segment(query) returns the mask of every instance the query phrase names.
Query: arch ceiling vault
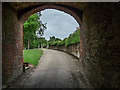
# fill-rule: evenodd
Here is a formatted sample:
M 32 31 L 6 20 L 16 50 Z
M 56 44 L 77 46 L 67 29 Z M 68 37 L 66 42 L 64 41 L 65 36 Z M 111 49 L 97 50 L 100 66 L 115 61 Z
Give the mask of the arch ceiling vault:
M 21 4 L 21 2 L 16 2 L 18 3 L 14 2 L 15 3 L 11 2 L 10 5 L 17 11 L 18 15 L 18 19 L 20 19 L 20 22 L 21 20 L 23 24 L 29 16 L 32 15 L 32 14 L 45 9 L 55 9 L 66 12 L 67 13 L 74 17 L 79 24 L 81 25 L 82 15 L 82 13 L 84 9 L 87 4 L 85 3 L 76 3 L 78 2 L 70 3 L 71 2 L 67 3 L 63 2 L 59 3 L 46 3 L 32 2 L 26 2 Z
M 23 72 L 22 70 L 23 60 L 23 51 L 22 53 L 23 47 L 23 24 L 28 17 L 34 13 L 45 9 L 55 9 L 63 11 L 69 14 L 74 17 L 79 24 L 80 26 L 80 59 L 79 57 L 80 64 L 79 68 L 80 66 L 81 73 L 84 77 L 92 86 L 97 87 L 115 87 L 119 88 L 120 82 L 119 77 L 120 79 L 120 28 L 119 30 L 120 24 L 120 3 L 100 3 L 94 2 L 96 3 L 80 2 L 68 2 L 70 3 L 64 2 L 3 2 L 2 5 L 2 73 L 3 85 L 5 85 L 10 82 Z

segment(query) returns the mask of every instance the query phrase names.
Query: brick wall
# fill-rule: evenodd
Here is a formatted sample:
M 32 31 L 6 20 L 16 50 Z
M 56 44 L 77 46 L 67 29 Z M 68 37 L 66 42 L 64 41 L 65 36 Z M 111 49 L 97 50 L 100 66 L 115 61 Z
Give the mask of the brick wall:
M 92 86 L 97 87 L 119 87 L 120 83 L 120 32 L 119 28 L 120 24 L 120 3 L 87 3 L 87 4 L 83 11 L 82 10 L 83 15 L 82 20 L 82 25 L 80 31 L 80 50 L 79 48 L 80 54 L 80 66 L 81 72 L 86 79 L 90 82 Z M 11 81 L 19 75 L 22 71 L 22 25 L 20 21 L 18 19 L 18 12 L 17 12 L 7 3 L 3 3 L 2 10 L 2 61 L 2 65 L 3 85 L 5 82 L 5 84 Z M 79 7 L 76 7 L 78 8 L 72 11 L 74 12 L 81 16 Z M 70 46 L 68 50 L 72 47 L 73 47 L 72 51 L 75 52 L 76 48 L 74 46 Z M 30 12 L 28 12 L 28 13 L 23 19 L 24 22 L 26 19 Z M 79 6 L 82 4 L 78 3 L 73 7 Z M 79 23 L 81 26 L 80 20 L 76 19 Z M 31 15 L 34 11 L 36 9 L 33 9 L 33 12 L 31 10 Z M 47 8 L 47 6 L 43 8 Z M 63 48 L 61 45 L 61 49 Z M 74 17 L 74 14 L 70 14 L 73 15 Z
M 114 87 L 118 88 L 120 84 L 120 43 L 120 32 L 119 28 L 120 24 L 120 3 L 88 3 L 88 4 L 83 13 L 83 23 L 81 29 L 81 43 L 82 51 L 80 51 L 81 55 L 80 60 L 81 66 L 80 66 L 82 73 L 94 87 Z
M 81 72 L 86 80 L 94 87 L 99 88 L 109 88 L 107 87 L 115 88 L 119 88 L 120 83 L 119 79 L 120 81 L 120 32 L 119 28 L 120 24 L 120 4 L 118 3 L 88 3 L 86 7 L 83 12 L 83 22 L 80 31 L 80 66 Z M 73 55 L 75 51 L 76 50 L 74 46 L 69 46 L 69 48 L 68 52 L 72 52 Z M 67 51 L 67 49 L 62 46 L 62 47 L 57 48 L 59 49 L 63 48 L 63 50 Z
M 17 18 L 17 13 L 13 10 L 15 9 L 10 8 L 12 7 L 8 5 L 10 4 L 4 3 L 3 2 L 2 9 L 3 7 L 2 14 L 2 37 L 3 35 L 2 40 L 2 71 L 3 85 L 8 83 L 14 79 L 19 75 L 21 74 L 22 70 L 22 43 L 23 43 L 22 40 L 22 27 L 20 23 Z

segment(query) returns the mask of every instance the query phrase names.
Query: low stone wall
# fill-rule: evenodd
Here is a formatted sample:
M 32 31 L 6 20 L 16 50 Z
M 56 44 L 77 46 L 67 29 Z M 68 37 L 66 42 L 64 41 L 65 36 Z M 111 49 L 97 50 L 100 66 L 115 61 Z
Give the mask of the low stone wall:
M 53 49 L 57 50 L 64 51 L 73 55 L 77 57 L 78 59 L 80 56 L 79 52 L 80 48 L 80 43 L 76 43 L 78 44 L 74 44 L 67 46 L 67 47 L 63 45 L 59 46 L 49 46 L 49 49 Z

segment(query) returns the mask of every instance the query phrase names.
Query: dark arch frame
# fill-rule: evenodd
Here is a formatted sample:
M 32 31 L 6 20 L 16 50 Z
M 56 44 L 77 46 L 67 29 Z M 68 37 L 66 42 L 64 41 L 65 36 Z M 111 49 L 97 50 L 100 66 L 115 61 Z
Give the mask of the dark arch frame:
M 77 15 L 74 11 L 67 8 L 59 5 L 48 4 L 46 5 L 39 6 L 29 10 L 30 11 L 27 11 L 20 16 L 19 15 L 19 20 L 22 24 L 26 21 L 29 16 L 37 12 L 47 9 L 54 9 L 65 12 L 66 13 L 72 16 L 73 16 L 80 26 L 81 26 L 82 23 L 81 18 L 81 17 Z
M 80 32 L 80 50 L 79 51 L 80 55 L 80 59 L 82 59 L 81 56 L 83 56 L 82 53 L 82 32 L 81 34 L 82 28 L 82 24 L 83 12 L 79 10 L 72 7 L 64 6 L 60 4 L 53 4 L 49 3 L 49 4 L 38 5 L 33 7 L 29 7 L 23 10 L 19 11 L 19 15 L 21 16 L 18 16 L 18 19 L 21 24 L 21 28 L 22 26 L 29 16 L 31 16 L 31 15 L 40 11 L 42 11 L 46 9 L 53 9 L 57 10 L 62 11 L 70 15 L 76 20 L 79 25 L 80 29 L 81 27 Z M 23 32 L 23 29 L 22 30 Z

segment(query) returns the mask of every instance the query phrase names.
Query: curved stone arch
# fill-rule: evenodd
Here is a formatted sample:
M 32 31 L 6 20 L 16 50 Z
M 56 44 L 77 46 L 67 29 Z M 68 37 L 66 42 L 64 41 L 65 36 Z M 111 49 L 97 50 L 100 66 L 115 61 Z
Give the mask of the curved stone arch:
M 73 11 L 64 7 L 56 5 L 50 4 L 46 4 L 48 5 L 40 6 L 38 7 L 28 11 L 22 15 L 19 19 L 19 20 L 22 24 L 26 21 L 28 17 L 37 12 L 47 9 L 53 9 L 57 10 L 62 11 L 74 17 L 74 18 L 78 23 L 81 27 L 82 21 L 81 23 L 81 18 Z

